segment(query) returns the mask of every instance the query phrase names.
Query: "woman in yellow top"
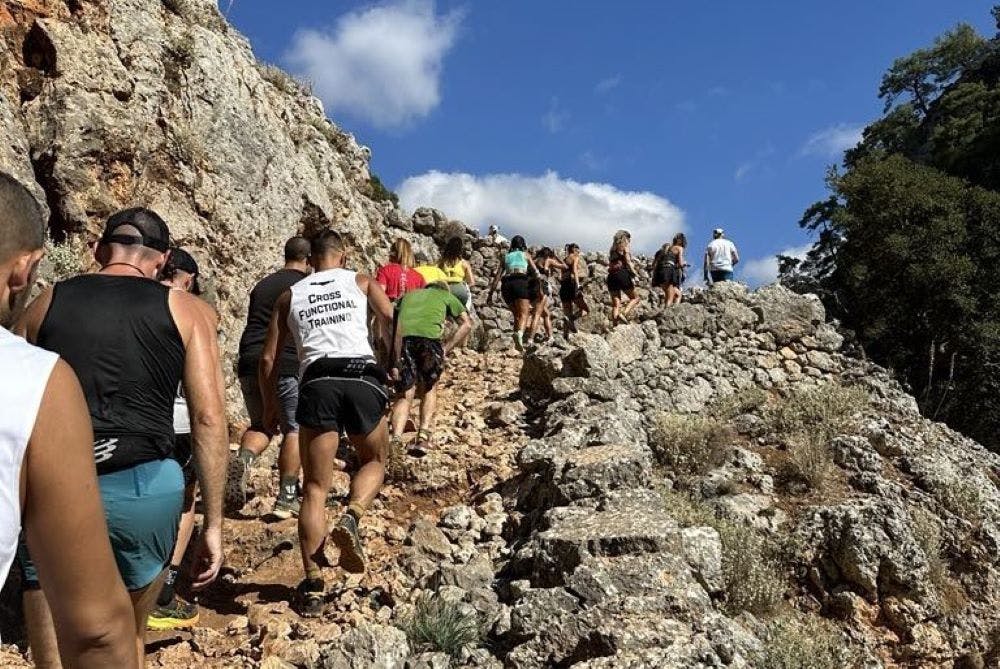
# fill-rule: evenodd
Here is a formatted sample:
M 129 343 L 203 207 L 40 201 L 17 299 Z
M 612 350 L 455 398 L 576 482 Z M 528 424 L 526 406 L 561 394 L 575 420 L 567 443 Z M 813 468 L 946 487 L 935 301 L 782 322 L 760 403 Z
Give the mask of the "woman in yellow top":
M 464 247 L 463 240 L 459 237 L 452 237 L 446 244 L 438 264 L 439 268 L 443 271 L 452 294 L 468 308 L 471 303 L 471 288 L 474 284 L 475 278 L 473 271 L 469 262 L 464 259 Z

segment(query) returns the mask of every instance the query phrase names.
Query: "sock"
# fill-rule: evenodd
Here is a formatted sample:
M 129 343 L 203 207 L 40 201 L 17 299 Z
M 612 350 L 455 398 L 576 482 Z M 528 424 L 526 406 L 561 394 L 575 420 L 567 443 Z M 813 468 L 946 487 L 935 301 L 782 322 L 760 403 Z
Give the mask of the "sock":
M 293 499 L 297 497 L 298 489 L 298 476 L 292 476 L 284 477 L 284 476 L 280 478 L 279 489 L 279 496 L 289 499 Z
M 244 447 L 240 447 L 237 457 L 249 467 L 253 462 L 255 460 L 256 456 L 252 451 Z
M 322 573 L 319 567 L 309 567 L 306 571 L 306 581 L 318 582 L 322 587 Z M 314 582 L 313 585 L 317 585 Z
M 160 593 L 156 602 L 158 606 L 168 606 L 174 600 L 175 594 L 175 588 L 179 567 L 175 565 L 170 565 L 167 570 L 166 576 Z
M 347 513 L 351 514 L 355 519 L 359 523 L 366 510 L 365 506 L 359 502 L 351 502 L 348 506 Z

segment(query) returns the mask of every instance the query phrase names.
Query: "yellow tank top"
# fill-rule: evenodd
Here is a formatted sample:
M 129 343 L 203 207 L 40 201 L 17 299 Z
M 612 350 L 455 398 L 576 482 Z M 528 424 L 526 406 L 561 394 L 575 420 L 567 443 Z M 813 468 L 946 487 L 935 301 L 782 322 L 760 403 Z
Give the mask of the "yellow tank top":
M 463 262 L 460 261 L 453 265 L 442 267 L 442 269 L 447 279 L 447 283 L 460 283 L 465 281 L 465 271 Z

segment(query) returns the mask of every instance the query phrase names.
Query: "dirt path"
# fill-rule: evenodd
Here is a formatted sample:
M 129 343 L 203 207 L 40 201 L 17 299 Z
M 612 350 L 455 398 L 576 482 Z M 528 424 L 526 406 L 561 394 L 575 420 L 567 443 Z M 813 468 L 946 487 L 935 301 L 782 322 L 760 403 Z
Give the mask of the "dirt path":
M 227 568 L 222 581 L 198 599 L 202 620 L 192 632 L 150 633 L 149 665 L 163 667 L 253 667 L 268 651 L 269 637 L 288 637 L 272 643 L 332 639 L 339 635 L 343 627 L 357 620 L 388 620 L 394 600 L 405 597 L 408 587 L 396 563 L 412 522 L 422 515 L 436 520 L 444 508 L 457 503 L 468 503 L 513 474 L 513 456 L 526 439 L 517 427 L 489 427 L 483 418 L 486 404 L 514 396 L 520 362 L 519 358 L 463 352 L 453 359 L 440 392 L 435 449 L 421 460 L 410 458 L 412 480 L 387 485 L 361 526 L 370 562 L 365 576 L 348 575 L 338 568 L 327 569 L 325 574 L 331 594 L 326 614 L 317 620 L 302 619 L 290 609 L 296 584 L 303 578 L 294 520 L 267 522 L 261 518 L 272 505 L 276 474 L 271 468 L 275 455 L 271 448 L 251 473 L 251 486 L 256 493 L 239 517 L 227 521 Z M 349 479 L 343 472 L 337 476 L 327 515 L 333 521 L 343 507 Z M 291 634 L 269 634 L 275 627 L 290 626 Z M 331 547 L 329 556 L 335 565 L 337 552 Z

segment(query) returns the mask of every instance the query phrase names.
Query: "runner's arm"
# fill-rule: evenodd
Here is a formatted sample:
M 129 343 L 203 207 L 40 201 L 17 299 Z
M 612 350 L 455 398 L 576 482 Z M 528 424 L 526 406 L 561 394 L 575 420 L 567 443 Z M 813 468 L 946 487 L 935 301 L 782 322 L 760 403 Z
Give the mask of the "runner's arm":
M 486 300 L 487 304 L 491 302 L 497 286 L 498 286 L 502 277 L 506 271 L 506 268 L 502 263 L 497 269 L 492 280 Z
M 465 276 L 465 281 L 467 285 L 471 288 L 475 286 L 475 282 L 476 278 L 473 270 L 470 263 L 466 260 L 462 260 Z
M 357 274 L 357 280 L 362 291 L 367 297 L 370 308 L 380 323 L 380 330 L 384 346 L 388 347 L 392 345 L 392 336 L 393 306 L 382 287 L 365 275 Z
M 191 440 L 204 508 L 204 525 L 192 564 L 192 588 L 197 589 L 205 587 L 214 581 L 221 568 L 223 559 L 222 532 L 224 481 L 228 456 L 228 434 L 224 401 L 224 387 L 216 328 L 217 322 L 214 311 L 198 298 L 183 291 L 171 291 L 169 296 L 171 311 L 184 339 L 185 359 L 183 382 L 191 418 Z
M 472 322 L 467 312 L 464 311 L 458 315 L 459 327 L 448 341 L 444 345 L 444 350 L 445 354 L 450 353 L 453 349 L 468 333 L 472 328 Z
M 274 306 L 258 367 L 258 382 L 263 403 L 264 427 L 269 434 L 277 429 L 279 412 L 277 406 L 277 400 L 279 368 L 276 364 L 278 352 L 282 350 L 288 334 L 288 315 L 290 307 L 291 294 L 290 290 L 286 290 L 276 301 Z
M 732 256 L 733 258 L 732 263 L 735 267 L 740 261 L 738 250 L 736 248 L 734 244 L 733 247 L 733 252 Z
M 54 288 L 50 287 L 42 292 L 27 308 L 12 330 L 15 334 L 24 338 L 31 343 L 35 343 L 43 321 L 51 303 Z
M 82 668 L 137 667 L 133 614 L 131 603 L 112 554 L 94 463 L 92 429 L 85 399 L 77 379 L 69 365 L 60 360 L 52 371 L 29 442 L 21 473 L 24 493 L 23 520 L 29 551 L 36 565 L 42 587 L 51 610 L 63 665 Z

